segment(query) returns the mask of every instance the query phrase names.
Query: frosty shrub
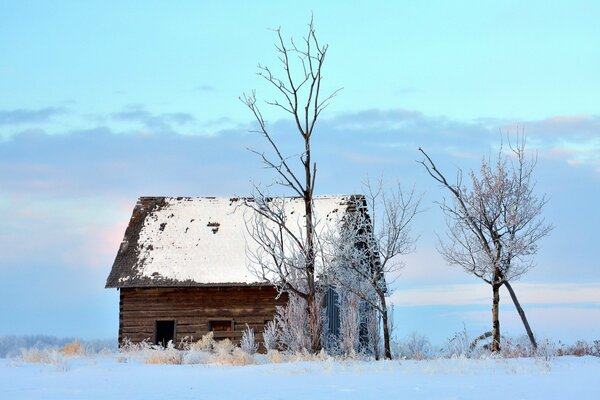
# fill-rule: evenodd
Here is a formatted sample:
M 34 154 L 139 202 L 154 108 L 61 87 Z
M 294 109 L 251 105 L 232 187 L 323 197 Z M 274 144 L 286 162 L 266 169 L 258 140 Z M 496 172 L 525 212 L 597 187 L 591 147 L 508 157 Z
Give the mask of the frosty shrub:
M 182 364 L 205 364 L 209 361 L 211 356 L 209 352 L 203 351 L 198 351 L 190 350 L 183 353 L 182 358 Z
M 310 328 L 308 322 L 308 314 L 305 300 L 290 292 L 287 306 L 277 306 L 276 311 L 275 319 L 279 332 L 280 344 L 284 350 L 288 350 L 294 353 L 310 348 L 311 339 L 310 332 Z
M 600 340 L 595 340 L 593 341 L 592 350 L 592 355 L 597 356 L 595 357 L 600 357 Z
M 474 347 L 472 347 L 472 341 L 465 327 L 463 327 L 463 330 L 456 332 L 452 338 L 448 340 L 441 352 L 443 356 L 453 358 L 458 357 L 462 357 L 469 358 L 473 356 L 476 351 Z
M 357 295 L 346 290 L 338 290 L 338 299 L 340 322 L 340 340 L 339 345 L 341 353 L 348 357 L 354 358 L 360 350 L 359 329 L 360 331 L 360 313 L 359 311 L 361 300 Z
M 575 344 L 571 345 L 563 345 L 558 349 L 557 354 L 561 356 L 569 355 L 578 356 L 578 357 L 588 355 L 600 356 L 600 341 L 597 340 L 591 343 L 589 343 L 583 340 L 578 340 Z
M 287 360 L 286 356 L 277 350 L 276 349 L 272 349 L 267 351 L 267 359 L 270 363 L 274 364 L 278 364 L 284 362 L 288 361 Z
M 208 360 L 211 363 L 222 365 L 244 365 L 253 364 L 254 360 L 253 356 L 243 351 L 238 347 L 236 347 L 228 338 L 220 341 L 215 342 L 214 353 Z
M 501 341 L 501 356 L 505 358 L 513 358 L 532 357 L 536 355 L 536 351 L 532 346 L 527 336 L 512 337 L 508 337 L 505 335 L 503 335 Z
M 341 356 L 343 353 L 341 348 L 341 344 L 340 335 L 336 335 L 331 333 L 324 332 L 322 339 L 322 347 L 329 355 L 336 356 Z
M 277 326 L 275 321 L 269 321 L 265 326 L 263 332 L 263 343 L 265 348 L 268 352 L 277 348 Z
M 147 350 L 152 349 L 152 346 L 149 341 L 145 339 L 141 342 L 136 343 L 132 342 L 129 338 L 125 337 L 122 341 L 119 347 L 119 351 L 126 353 L 132 353 L 141 352 Z
M 64 345 L 62 349 L 62 353 L 68 356 L 72 356 L 81 355 L 85 354 L 85 350 L 84 348 L 79 341 L 74 341 Z
M 22 361 L 28 363 L 45 364 L 54 366 L 57 370 L 62 371 L 67 371 L 70 367 L 66 361 L 62 353 L 56 349 L 43 349 L 32 348 L 28 349 L 22 349 L 19 357 L 17 358 Z
M 414 332 L 408 336 L 400 342 L 400 355 L 399 353 L 400 358 L 410 359 L 417 360 L 422 360 L 430 358 L 432 354 L 431 346 L 430 341 L 425 337 Z
M 215 345 L 214 335 L 215 334 L 211 331 L 201 337 L 201 339 L 194 343 L 191 343 L 189 349 L 193 351 L 212 351 Z
M 381 321 L 381 317 L 377 310 L 373 309 L 363 314 L 363 320 L 361 323 L 366 326 L 368 340 L 367 347 L 362 350 L 375 359 L 380 359 L 384 351 L 380 333 Z M 393 320 L 393 304 L 391 307 L 387 307 L 392 311 L 388 311 L 388 315 L 392 316 L 389 320 L 390 328 L 390 335 L 393 335 L 394 329 Z
M 86 353 L 95 353 L 108 350 L 113 351 L 116 347 L 117 342 L 115 339 L 93 340 L 78 340 L 74 338 L 61 338 L 53 336 L 43 335 L 9 335 L 5 336 L 0 336 L 0 358 L 20 357 L 21 353 L 21 349 L 54 349 L 61 348 L 67 344 L 75 341 L 79 342 Z
M 180 339 L 179 343 L 176 347 L 180 350 L 186 351 L 190 350 L 191 346 L 193 343 L 193 337 L 189 336 L 185 336 L 181 339 Z
M 548 339 L 538 340 L 538 345 L 535 355 L 539 358 L 546 362 L 548 362 L 557 355 L 557 349 L 555 344 Z
M 259 345 L 255 340 L 254 330 L 246 324 L 246 329 L 243 331 L 241 340 L 240 345 L 241 350 L 247 354 L 252 355 L 256 353 L 258 349 Z
M 176 349 L 172 341 L 169 341 L 166 348 L 164 348 L 161 346 L 152 346 L 152 348 L 145 351 L 144 363 L 149 364 L 182 364 L 182 353 Z
M 28 349 L 22 349 L 19 358 L 21 361 L 29 363 L 50 363 L 50 352 L 56 352 L 56 350 L 41 349 L 33 348 Z
M 214 346 L 214 351 L 215 355 L 220 356 L 222 356 L 231 355 L 236 347 L 235 346 L 228 338 L 219 341 L 215 341 Z
M 317 353 L 311 353 L 305 349 L 304 350 L 288 355 L 288 360 L 294 362 L 303 362 L 307 361 L 312 362 L 316 362 L 331 361 L 333 358 L 329 355 L 327 353 L 324 349 Z
M 251 355 L 236 347 L 229 358 L 226 360 L 228 365 L 240 365 L 238 366 L 245 365 L 254 364 L 254 359 Z

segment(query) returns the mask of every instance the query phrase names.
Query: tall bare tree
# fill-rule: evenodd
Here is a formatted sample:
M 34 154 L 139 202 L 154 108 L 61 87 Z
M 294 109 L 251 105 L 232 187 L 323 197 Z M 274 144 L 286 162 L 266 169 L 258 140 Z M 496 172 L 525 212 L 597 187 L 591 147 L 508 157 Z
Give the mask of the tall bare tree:
M 300 233 L 295 232 L 286 225 L 285 205 L 272 201 L 259 190 L 257 201 L 248 203 L 263 220 L 262 233 L 254 232 L 259 237 L 257 241 L 271 257 L 272 264 L 262 263 L 261 270 L 269 268 L 271 273 L 263 275 L 283 290 L 292 292 L 306 301 L 311 339 L 311 350 L 316 351 L 320 348 L 321 324 L 316 281 L 316 268 L 317 244 L 313 200 L 317 169 L 311 153 L 311 141 L 319 116 L 339 90 L 327 95 L 322 95 L 323 68 L 329 46 L 318 41 L 313 22 L 311 17 L 307 34 L 298 45 L 292 38 L 289 42 L 283 39 L 281 29 L 275 30 L 277 37 L 276 51 L 280 62 L 280 75 L 267 66 L 259 65 L 258 75 L 265 79 L 275 91 L 277 97 L 265 103 L 289 114 L 295 128 L 295 134 L 301 138 L 303 146 L 298 157 L 287 157 L 282 151 L 258 104 L 255 92 L 250 95 L 244 94 L 241 99 L 254 115 L 259 127 L 254 132 L 259 133 L 267 142 L 270 148 L 269 153 L 253 150 L 267 167 L 275 173 L 277 183 L 303 199 L 304 205 L 304 224 Z M 294 259 L 295 265 L 289 262 Z M 293 248 L 288 247 L 293 243 Z
M 450 192 L 452 201 L 439 203 L 447 218 L 447 240 L 440 240 L 440 253 L 449 264 L 460 266 L 466 271 L 481 279 L 492 287 L 493 351 L 500 351 L 499 290 L 503 284 L 507 287 L 523 321 L 532 342 L 535 347 L 535 340 L 523 311 L 509 282 L 519 278 L 533 267 L 533 256 L 537 253 L 539 240 L 550 233 L 552 226 L 544 221 L 542 211 L 547 199 L 545 195 L 538 197 L 535 193 L 535 184 L 533 173 L 537 159 L 527 157 L 525 150 L 525 136 L 517 136 L 516 144 L 512 145 L 509 138 L 509 151 L 505 153 L 502 145 L 495 161 L 483 159 L 478 173 L 472 171 L 468 174 L 470 183 L 468 188 L 462 181 L 462 171 L 458 170 L 456 183 L 450 183 L 425 151 L 419 148 L 424 157 L 419 163 L 423 165 L 430 176 Z
M 395 280 L 403 264 L 400 256 L 408 254 L 414 250 L 416 238 L 411 234 L 411 223 L 420 211 L 421 196 L 414 193 L 414 189 L 405 193 L 398 183 L 396 190 L 386 193 L 380 180 L 374 188 L 369 181 L 365 185 L 365 195 L 357 199 L 356 211 L 345 214 L 343 222 L 343 228 L 335 232 L 332 242 L 328 247 L 332 250 L 333 258 L 332 266 L 334 270 L 329 274 L 335 285 L 354 294 L 380 314 L 383 326 L 384 346 L 384 357 L 388 359 L 392 358 L 390 319 L 386 297 L 392 294 Z

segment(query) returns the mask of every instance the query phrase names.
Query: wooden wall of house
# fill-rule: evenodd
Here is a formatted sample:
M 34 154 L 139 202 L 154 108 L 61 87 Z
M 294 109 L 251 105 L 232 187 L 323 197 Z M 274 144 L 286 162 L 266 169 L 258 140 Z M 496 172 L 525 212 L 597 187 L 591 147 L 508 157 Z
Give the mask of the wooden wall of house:
M 234 343 L 238 344 L 247 323 L 254 331 L 258 342 L 262 344 L 262 333 L 265 322 L 273 319 L 276 305 L 284 305 L 287 299 L 282 296 L 278 299 L 276 290 L 269 286 L 250 287 L 196 287 L 174 288 L 120 288 L 119 344 L 126 338 L 134 342 L 149 341 L 154 343 L 156 321 L 175 320 L 175 342 L 179 343 L 185 336 L 198 340 L 209 331 L 211 321 L 232 320 L 232 328 L 230 332 L 222 331 L 214 333 L 215 339 L 230 338 Z

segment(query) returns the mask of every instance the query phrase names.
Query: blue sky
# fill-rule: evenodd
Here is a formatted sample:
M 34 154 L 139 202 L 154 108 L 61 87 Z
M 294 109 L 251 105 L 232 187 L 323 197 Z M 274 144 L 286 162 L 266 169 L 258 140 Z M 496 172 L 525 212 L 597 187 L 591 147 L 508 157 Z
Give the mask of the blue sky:
M 253 122 L 249 112 L 237 97 L 256 88 L 259 98 L 272 98 L 273 92 L 255 75 L 257 63 L 276 65 L 273 28 L 281 26 L 286 37 L 302 35 L 312 11 L 320 40 L 330 45 L 324 73 L 326 91 L 344 87 L 323 115 L 313 143 L 319 168 L 317 190 L 320 194 L 355 193 L 365 177 L 381 175 L 423 192 L 426 211 L 414 226 L 420 237 L 416 253 L 408 256 L 394 296 L 399 337 L 416 330 L 440 341 L 465 326 L 476 334 L 489 327 L 488 287 L 442 261 L 436 251 L 436 234 L 444 233 L 444 218 L 433 203 L 445 194 L 417 165 L 417 147 L 423 146 L 448 174 L 477 167 L 480 158 L 496 151 L 502 132 L 524 129 L 530 150 L 538 154 L 538 190 L 551 198 L 544 215 L 556 228 L 541 244 L 536 268 L 514 285 L 525 304 L 533 328 L 543 335 L 565 340 L 600 337 L 600 276 L 596 250 L 600 195 L 600 113 L 598 109 L 600 51 L 599 3 L 590 1 L 568 2 L 303 2 L 292 5 L 281 2 L 128 2 L 73 2 L 4 1 L 0 6 L 0 165 L 0 288 L 8 301 L 0 303 L 0 334 L 42 333 L 91 337 L 116 336 L 118 294 L 102 288 L 136 199 L 142 195 L 246 195 L 254 182 L 268 183 L 271 177 L 246 148 L 265 148 L 260 139 L 248 132 Z M 288 153 L 295 154 L 292 127 L 276 110 L 264 110 Z M 502 313 L 503 329 L 514 336 L 523 333 L 505 292 Z

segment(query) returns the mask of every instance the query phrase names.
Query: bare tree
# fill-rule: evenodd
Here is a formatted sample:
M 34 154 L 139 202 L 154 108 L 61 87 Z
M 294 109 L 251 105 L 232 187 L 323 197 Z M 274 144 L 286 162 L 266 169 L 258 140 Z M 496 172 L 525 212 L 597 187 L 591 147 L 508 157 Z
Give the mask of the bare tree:
M 386 298 L 393 292 L 394 282 L 403 264 L 399 257 L 413 251 L 416 239 L 411 233 L 410 227 L 414 218 L 420 211 L 421 196 L 415 194 L 414 189 L 404 193 L 400 185 L 392 193 L 384 193 L 381 180 L 374 188 L 369 181 L 365 185 L 366 194 L 357 201 L 357 211 L 344 215 L 343 226 L 335 235 L 329 247 L 333 254 L 332 271 L 330 275 L 335 285 L 354 294 L 380 314 L 383 326 L 384 346 L 384 358 L 391 358 L 390 318 Z
M 261 219 L 255 222 L 264 226 L 252 228 L 250 232 L 271 260 L 267 264 L 264 257 L 259 257 L 261 276 L 270 281 L 282 290 L 292 293 L 305 301 L 311 338 L 310 345 L 312 351 L 319 351 L 321 331 L 318 288 L 315 281 L 316 275 L 317 240 L 315 228 L 316 224 L 314 215 L 313 198 L 317 169 L 311 153 L 311 140 L 319 116 L 339 90 L 325 96 L 321 92 L 322 72 L 328 48 L 318 41 L 312 19 L 300 46 L 292 39 L 287 43 L 282 36 L 281 29 L 275 30 L 278 40 L 276 48 L 283 75 L 279 76 L 269 67 L 260 65 L 258 75 L 265 79 L 275 90 L 278 97 L 265 103 L 290 114 L 297 135 L 302 139 L 303 147 L 298 157 L 288 157 L 284 155 L 259 106 L 254 92 L 250 95 L 243 95 L 241 99 L 252 112 L 259 126 L 254 132 L 258 133 L 268 142 L 271 151 L 267 153 L 254 151 L 268 168 L 275 172 L 277 183 L 304 200 L 304 223 L 299 233 L 288 226 L 285 205 L 272 201 L 259 190 L 255 202 L 246 202 Z
M 483 159 L 479 172 L 469 172 L 470 187 L 465 186 L 462 181 L 462 170 L 458 171 L 456 183 L 450 183 L 423 149 L 418 148 L 425 158 L 418 163 L 423 165 L 430 176 L 451 192 L 452 203 L 440 202 L 440 206 L 447 218 L 447 237 L 445 241 L 440 240 L 440 253 L 449 264 L 461 266 L 464 270 L 481 279 L 492 287 L 493 303 L 492 308 L 493 336 L 492 351 L 500 351 L 499 291 L 502 284 L 507 287 L 523 321 L 530 339 L 535 347 L 535 339 L 509 282 L 520 277 L 533 267 L 533 256 L 537 253 L 539 240 L 549 234 L 552 229 L 552 225 L 546 224 L 541 214 L 547 199 L 545 195 L 539 197 L 534 193 L 535 185 L 533 174 L 537 159 L 526 157 L 524 136 L 517 136 L 517 142 L 514 146 L 509 142 L 509 153 L 504 153 L 502 145 L 495 161 Z

